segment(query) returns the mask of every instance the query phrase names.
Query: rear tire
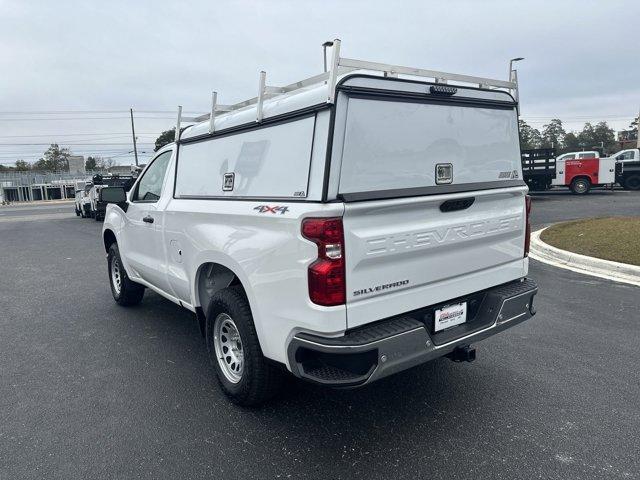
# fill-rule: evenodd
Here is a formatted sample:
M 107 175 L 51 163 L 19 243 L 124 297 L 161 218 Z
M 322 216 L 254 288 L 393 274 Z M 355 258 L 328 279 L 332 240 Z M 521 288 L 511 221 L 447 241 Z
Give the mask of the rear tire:
M 581 177 L 582 178 L 577 178 L 572 181 L 570 187 L 571 190 L 574 194 L 581 195 L 588 193 L 591 187 L 591 184 L 589 180 Z
M 627 190 L 633 190 L 635 191 L 640 190 L 640 175 L 635 174 L 629 176 L 625 179 L 623 187 Z
M 275 396 L 281 387 L 285 373 L 266 359 L 263 355 L 256 332 L 249 304 L 241 287 L 229 287 L 216 292 L 209 301 L 206 317 L 206 341 L 208 353 L 220 386 L 224 393 L 236 404 L 247 407 L 260 405 Z
M 117 243 L 112 243 L 108 252 L 108 270 L 111 289 L 114 300 L 121 306 L 132 306 L 140 303 L 144 295 L 145 287 L 130 280 L 124 268 L 119 252 Z

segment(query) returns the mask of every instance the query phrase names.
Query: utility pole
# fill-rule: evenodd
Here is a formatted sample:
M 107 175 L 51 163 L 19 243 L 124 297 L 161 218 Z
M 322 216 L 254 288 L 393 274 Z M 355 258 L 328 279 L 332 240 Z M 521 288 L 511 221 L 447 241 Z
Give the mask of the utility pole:
M 131 126 L 132 130 L 133 144 L 134 149 L 135 161 L 136 166 L 138 166 L 138 159 L 137 148 L 135 130 L 134 125 L 133 112 L 132 108 L 130 108 Z

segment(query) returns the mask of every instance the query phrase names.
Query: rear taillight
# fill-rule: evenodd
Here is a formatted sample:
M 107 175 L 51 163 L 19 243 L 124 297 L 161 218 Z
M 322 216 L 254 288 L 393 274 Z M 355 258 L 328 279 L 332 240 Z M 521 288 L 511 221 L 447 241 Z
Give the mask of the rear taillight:
M 525 236 L 524 251 L 524 257 L 528 257 L 530 246 L 531 226 L 530 222 L 531 204 L 531 198 L 529 195 L 525 195 L 526 222 Z
M 344 236 L 342 218 L 308 218 L 302 221 L 302 235 L 318 245 L 318 258 L 308 267 L 308 281 L 309 297 L 313 303 L 324 306 L 333 306 L 345 304 L 346 290 L 344 259 Z

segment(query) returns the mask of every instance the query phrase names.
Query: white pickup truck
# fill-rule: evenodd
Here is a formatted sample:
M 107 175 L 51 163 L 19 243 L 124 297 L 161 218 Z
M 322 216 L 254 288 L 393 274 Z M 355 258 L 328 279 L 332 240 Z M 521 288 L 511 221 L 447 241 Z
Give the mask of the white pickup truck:
M 93 186 L 92 182 L 86 182 L 77 182 L 75 186 L 75 212 L 77 216 L 81 216 L 83 218 L 89 217 L 91 209 L 90 192 Z
M 221 388 L 236 403 L 255 406 L 274 395 L 286 371 L 306 380 L 334 387 L 356 387 L 445 355 L 456 361 L 473 361 L 476 351 L 469 345 L 533 317 L 536 282 L 527 278 L 530 204 L 521 172 L 516 103 L 510 93 L 516 83 L 363 62 L 339 57 L 339 42 L 334 42 L 332 65 L 327 73 L 284 87 L 266 87 L 263 74 L 258 97 L 235 106 L 217 106 L 214 95 L 212 112 L 182 131 L 177 142 L 159 149 L 128 194 L 119 187 L 102 188 L 101 197 L 107 204 L 103 233 L 111 290 L 118 305 L 139 304 L 147 287 L 196 314 Z M 413 75 L 412 79 L 398 78 L 402 73 Z M 459 85 L 476 81 L 476 87 Z

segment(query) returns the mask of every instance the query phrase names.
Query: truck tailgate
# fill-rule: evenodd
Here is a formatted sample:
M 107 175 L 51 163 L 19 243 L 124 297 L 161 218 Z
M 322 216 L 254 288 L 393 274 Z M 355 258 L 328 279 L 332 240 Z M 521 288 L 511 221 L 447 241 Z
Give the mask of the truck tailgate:
M 347 291 L 347 326 L 350 328 L 466 295 L 525 276 L 528 259 L 523 258 L 526 215 L 524 198 L 526 187 L 517 187 L 442 195 L 416 197 L 393 200 L 345 203 L 344 223 Z

